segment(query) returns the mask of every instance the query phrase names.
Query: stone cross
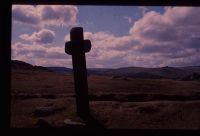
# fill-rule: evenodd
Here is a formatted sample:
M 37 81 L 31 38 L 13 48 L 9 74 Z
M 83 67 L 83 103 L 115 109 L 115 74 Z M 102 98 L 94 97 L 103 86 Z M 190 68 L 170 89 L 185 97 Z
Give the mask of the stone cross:
M 78 116 L 85 118 L 87 118 L 89 115 L 89 107 L 88 88 L 87 75 L 86 64 L 85 53 L 90 51 L 91 47 L 91 43 L 90 40 L 84 40 L 83 32 L 83 28 L 81 27 L 75 27 L 71 29 L 70 34 L 70 39 L 71 41 L 66 42 L 65 45 L 65 52 L 70 55 L 72 55 L 72 60 L 74 76 L 75 89 L 76 97 L 77 112 Z

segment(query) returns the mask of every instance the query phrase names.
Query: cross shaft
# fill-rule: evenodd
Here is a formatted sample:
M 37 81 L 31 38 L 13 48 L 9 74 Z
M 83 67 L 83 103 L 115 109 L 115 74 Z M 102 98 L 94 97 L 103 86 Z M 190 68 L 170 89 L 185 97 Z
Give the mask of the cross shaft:
M 89 104 L 88 91 L 87 72 L 86 65 L 85 52 L 89 52 L 91 48 L 91 42 L 88 40 L 84 40 L 83 33 L 83 28 L 79 27 L 74 27 L 76 28 L 72 28 L 70 32 L 70 40 L 72 41 L 66 42 L 65 47 L 65 52 L 70 55 L 72 55 L 72 60 L 74 76 L 75 90 L 76 95 L 77 113 L 80 117 L 87 118 L 88 115 L 89 117 Z

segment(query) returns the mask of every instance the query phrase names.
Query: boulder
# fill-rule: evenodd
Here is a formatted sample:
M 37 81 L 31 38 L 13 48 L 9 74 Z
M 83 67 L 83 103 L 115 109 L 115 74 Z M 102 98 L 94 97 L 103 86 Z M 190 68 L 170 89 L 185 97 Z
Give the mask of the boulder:
M 65 119 L 64 122 L 64 127 L 67 128 L 86 128 L 86 123 L 81 122 L 73 121 L 70 119 Z
M 39 117 L 43 117 L 48 116 L 54 113 L 54 109 L 51 107 L 36 107 L 35 111 L 34 112 L 34 116 Z

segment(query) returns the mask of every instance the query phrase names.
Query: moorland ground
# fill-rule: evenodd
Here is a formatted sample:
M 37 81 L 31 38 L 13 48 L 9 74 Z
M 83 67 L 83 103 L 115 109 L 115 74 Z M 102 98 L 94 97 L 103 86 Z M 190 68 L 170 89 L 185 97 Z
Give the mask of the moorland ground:
M 90 106 L 91 113 L 99 122 L 103 124 L 105 128 L 115 128 L 148 129 L 200 129 L 200 81 L 180 81 L 168 79 L 145 79 L 123 78 L 114 78 L 111 76 L 101 76 L 89 75 L 88 79 Z M 43 117 L 56 127 L 62 127 L 63 121 L 67 118 L 74 120 L 79 120 L 76 114 L 76 103 L 75 99 L 73 75 L 67 74 L 63 74 L 52 72 L 25 70 L 12 70 L 11 79 L 11 127 L 23 128 L 24 127 L 33 127 L 38 120 L 38 117 L 34 115 L 35 108 L 39 106 L 50 106 L 57 110 L 53 114 Z

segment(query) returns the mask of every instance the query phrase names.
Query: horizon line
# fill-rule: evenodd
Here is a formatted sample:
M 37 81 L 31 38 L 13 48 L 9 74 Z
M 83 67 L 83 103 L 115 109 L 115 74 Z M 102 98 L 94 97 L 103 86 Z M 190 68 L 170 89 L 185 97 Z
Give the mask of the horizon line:
M 113 69 L 128 68 L 134 68 L 132 67 L 137 68 L 167 68 L 165 67 L 177 68 L 192 67 L 200 67 L 200 65 L 189 65 L 187 66 L 170 66 L 156 67 L 149 67 L 135 66 L 120 67 L 115 67 L 111 68 L 107 67 L 95 67 L 97 68 L 93 67 L 87 67 L 87 69 Z M 31 65 L 34 66 L 49 67 L 61 67 L 66 68 L 73 69 L 73 67 L 71 68 L 72 67 L 58 66 L 48 66 L 36 65 L 29 63 L 25 61 L 19 60 L 11 59 L 11 61 L 20 61 Z

